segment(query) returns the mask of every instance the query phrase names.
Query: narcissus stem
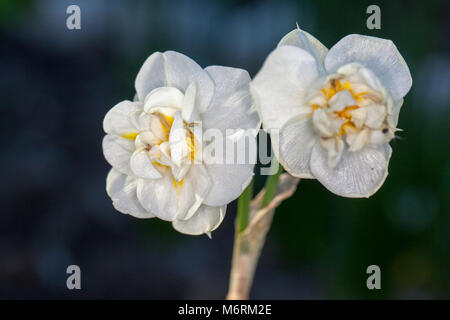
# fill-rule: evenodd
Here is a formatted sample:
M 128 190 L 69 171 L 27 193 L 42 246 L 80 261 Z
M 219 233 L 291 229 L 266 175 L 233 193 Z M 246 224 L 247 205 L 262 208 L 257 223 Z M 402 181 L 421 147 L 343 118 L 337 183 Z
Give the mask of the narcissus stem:
M 266 182 L 265 188 L 250 202 L 253 186 L 245 190 L 238 202 L 238 215 L 236 221 L 235 234 L 229 288 L 227 299 L 232 300 L 243 300 L 248 299 L 251 286 L 261 251 L 272 222 L 273 214 L 277 206 L 285 199 L 289 197 L 294 193 L 299 179 L 291 177 L 287 174 L 282 175 L 280 180 L 281 169 L 279 169 L 275 175 L 269 176 Z

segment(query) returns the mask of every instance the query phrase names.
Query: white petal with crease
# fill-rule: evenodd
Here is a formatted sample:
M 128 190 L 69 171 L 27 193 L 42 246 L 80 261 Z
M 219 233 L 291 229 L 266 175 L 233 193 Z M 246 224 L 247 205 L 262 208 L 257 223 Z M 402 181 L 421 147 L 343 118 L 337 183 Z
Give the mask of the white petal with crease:
M 378 38 L 354 34 L 346 36 L 342 39 L 330 49 L 325 59 L 325 66 L 328 72 L 333 73 L 340 67 L 349 63 L 359 62 L 376 74 L 383 84 L 390 91 L 395 101 L 405 96 L 410 89 L 412 84 L 412 78 L 408 66 L 392 41 Z
M 131 169 L 136 177 L 146 179 L 157 179 L 162 177 L 158 170 L 154 168 L 151 162 L 148 152 L 144 147 L 135 151 L 131 157 L 130 161 L 130 165 Z
M 241 164 L 208 164 L 207 169 L 212 181 L 212 186 L 210 191 L 204 200 L 204 203 L 211 206 L 222 206 L 238 198 L 240 195 L 250 182 L 253 175 L 253 169 L 254 165 L 248 164 L 249 165 Z
M 184 99 L 184 95 L 181 91 L 176 88 L 170 87 L 161 87 L 153 90 L 147 95 L 145 99 L 144 110 L 147 112 L 155 111 L 154 109 L 160 107 L 170 107 L 174 109 L 181 108 Z
M 203 200 L 210 188 L 210 182 L 207 171 L 201 165 L 193 166 L 184 180 L 181 185 L 176 184 L 169 169 L 163 173 L 163 177 L 155 180 L 151 179 L 146 180 L 142 179 L 138 179 L 137 190 L 137 196 L 142 206 L 146 209 L 152 212 L 159 218 L 168 221 L 189 219 L 195 212 L 201 204 Z
M 196 105 L 196 99 L 197 91 L 195 83 L 191 83 L 188 87 L 184 95 L 183 101 L 182 104 L 182 116 L 183 120 L 189 123 L 200 120 L 200 116 L 198 111 L 198 107 Z
M 388 144 L 375 147 L 366 147 L 360 151 L 352 152 L 345 152 L 342 156 L 341 160 L 335 168 L 330 168 L 328 164 L 326 151 L 319 143 L 313 148 L 310 165 L 312 174 L 330 191 L 340 196 L 356 198 L 363 197 L 369 197 L 375 193 L 381 186 L 386 178 L 388 173 L 388 163 L 392 152 L 391 148 Z
M 182 233 L 192 235 L 198 235 L 210 232 L 215 230 L 221 223 L 225 215 L 226 211 L 226 206 L 218 207 L 212 207 L 205 205 L 201 205 L 195 213 L 190 219 L 186 220 L 176 220 L 172 222 L 174 229 Z
M 165 63 L 163 54 L 160 52 L 154 52 L 151 56 L 147 58 L 137 75 L 135 82 L 136 93 L 139 100 L 143 101 L 146 96 L 154 89 L 160 87 L 166 86 L 167 84 L 166 80 Z
M 152 218 L 155 216 L 153 214 L 145 210 L 140 204 L 137 198 L 136 194 L 136 190 L 137 180 L 129 176 L 122 174 L 115 169 L 111 169 L 107 177 L 106 183 L 106 187 L 107 193 L 112 200 L 114 205 L 115 209 L 122 213 L 129 214 L 135 217 L 140 218 Z
M 129 175 L 133 175 L 129 164 L 131 156 L 135 149 L 134 141 L 117 136 L 108 134 L 104 138 L 102 143 L 103 151 L 105 158 L 111 166 L 120 172 Z
M 326 55 L 328 50 L 320 41 L 313 36 L 307 32 L 302 30 L 295 29 L 284 36 L 279 42 L 278 46 L 289 45 L 298 47 L 308 52 L 313 56 L 321 63 L 323 64 Z
M 138 102 L 132 102 L 127 100 L 119 103 L 109 110 L 105 116 L 103 123 L 103 128 L 106 133 L 119 135 L 133 133 L 137 131 L 137 129 L 130 120 L 130 116 L 137 112 L 142 111 L 142 103 Z
M 253 100 L 249 90 L 250 77 L 247 71 L 241 69 L 218 66 L 212 66 L 205 69 L 207 73 L 211 76 L 215 83 L 215 94 L 210 106 L 207 111 L 201 114 L 201 117 L 204 129 L 214 128 L 224 131 L 227 129 L 254 129 L 259 127 L 260 121 L 256 110 L 252 110 L 253 104 Z
M 313 128 L 311 118 L 304 118 L 298 117 L 287 122 L 280 131 L 279 141 L 280 151 L 279 162 L 291 175 L 302 178 L 313 178 L 310 171 L 310 160 L 312 149 L 317 142 L 318 138 Z
M 256 100 L 255 102 L 264 125 L 265 129 L 280 128 L 290 119 L 302 114 L 310 112 L 310 107 L 305 106 L 305 98 L 310 86 L 318 77 L 318 73 L 316 65 L 316 60 L 306 51 L 297 47 L 291 46 L 280 46 L 271 53 L 266 60 L 262 68 L 254 79 L 251 85 L 252 92 Z

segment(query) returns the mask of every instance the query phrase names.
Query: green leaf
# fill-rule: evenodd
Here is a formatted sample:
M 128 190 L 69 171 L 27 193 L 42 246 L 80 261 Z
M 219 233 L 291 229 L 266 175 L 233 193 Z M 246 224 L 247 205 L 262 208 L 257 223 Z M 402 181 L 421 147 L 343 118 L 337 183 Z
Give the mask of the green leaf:
M 254 178 L 240 196 L 238 200 L 237 219 L 237 230 L 240 232 L 244 231 L 247 226 L 249 222 L 249 220 L 250 202 L 253 196 L 253 192 Z
M 277 190 L 279 179 L 280 176 L 283 170 L 281 166 L 279 166 L 278 162 L 275 157 L 274 159 L 273 157 L 273 161 L 277 161 L 278 168 L 277 172 L 273 175 L 269 176 L 268 177 L 265 184 L 265 193 L 261 204 L 261 208 L 262 208 L 266 206 L 271 202 L 275 195 Z

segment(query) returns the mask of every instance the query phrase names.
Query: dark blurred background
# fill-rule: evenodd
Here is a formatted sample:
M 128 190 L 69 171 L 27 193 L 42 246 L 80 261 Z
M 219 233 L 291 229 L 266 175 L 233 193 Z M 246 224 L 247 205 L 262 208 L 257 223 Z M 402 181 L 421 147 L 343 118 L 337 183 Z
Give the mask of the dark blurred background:
M 365 298 L 450 298 L 450 156 L 449 152 L 450 80 L 450 5 L 449 1 L 240 1 L 93 1 L 66 0 L 25 1 L 1 0 L 0 5 L 0 227 L 0 298 L 93 298 L 222 299 L 227 292 L 236 205 L 230 204 L 225 221 L 211 238 L 186 236 L 173 230 L 170 224 L 156 219 L 140 220 L 115 212 L 105 190 L 105 179 L 109 167 L 102 154 L 102 122 L 105 114 L 114 104 L 134 96 L 134 79 L 144 60 L 154 51 L 176 50 L 193 58 L 204 67 L 215 64 L 246 68 L 253 77 L 283 35 L 294 29 L 296 23 L 330 47 L 347 34 L 357 33 L 392 39 L 407 62 L 413 76 L 413 86 L 405 101 L 400 118 L 401 137 L 391 143 L 394 150 L 390 165 L 390 173 L 383 187 L 371 199 L 346 199 L 333 195 L 316 181 L 304 179 L 293 197 L 285 202 L 278 210 L 257 270 L 251 297 L 256 299 Z M 82 290 L 66 290 L 66 267 L 72 264 L 80 265 L 82 273 Z M 372 264 L 380 265 L 382 290 L 366 289 L 366 267 Z M 72 3 L 81 7 L 81 30 L 68 30 L 66 9 Z M 368 30 L 366 9 L 372 3 L 381 7 L 381 30 Z M 262 186 L 265 177 L 257 177 L 257 186 Z

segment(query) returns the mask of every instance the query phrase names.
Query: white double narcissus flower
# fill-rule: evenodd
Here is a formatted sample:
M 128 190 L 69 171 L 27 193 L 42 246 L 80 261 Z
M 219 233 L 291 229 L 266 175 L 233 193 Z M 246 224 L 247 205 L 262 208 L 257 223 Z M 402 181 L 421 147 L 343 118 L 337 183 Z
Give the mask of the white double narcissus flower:
M 336 194 L 347 197 L 368 197 L 377 191 L 385 180 L 391 152 L 389 141 L 394 138 L 400 110 L 404 97 L 412 85 L 412 80 L 408 67 L 392 41 L 360 35 L 348 35 L 329 50 L 310 34 L 296 29 L 285 36 L 274 51 L 269 55 L 262 68 L 253 81 L 251 87 L 263 125 L 268 130 L 279 129 L 278 140 L 274 137 L 274 149 L 281 164 L 292 175 L 303 178 L 316 178 L 328 189 Z
M 106 114 L 103 125 L 106 133 L 103 142 L 103 150 L 105 158 L 113 167 L 107 176 L 107 192 L 113 201 L 114 206 L 118 211 L 140 218 L 150 218 L 155 217 L 172 222 L 174 229 L 187 234 L 208 234 L 220 224 L 224 217 L 227 204 L 239 196 L 253 177 L 253 164 L 206 164 L 201 161 L 203 145 L 201 132 L 213 128 L 225 134 L 226 129 L 256 129 L 259 125 L 258 113 L 251 111 L 253 101 L 249 91 L 250 78 L 246 70 L 217 66 L 208 67 L 204 70 L 191 59 L 179 53 L 169 51 L 164 53 L 154 53 L 146 61 L 139 72 L 135 81 L 136 93 L 136 101 L 124 101 L 116 105 Z

